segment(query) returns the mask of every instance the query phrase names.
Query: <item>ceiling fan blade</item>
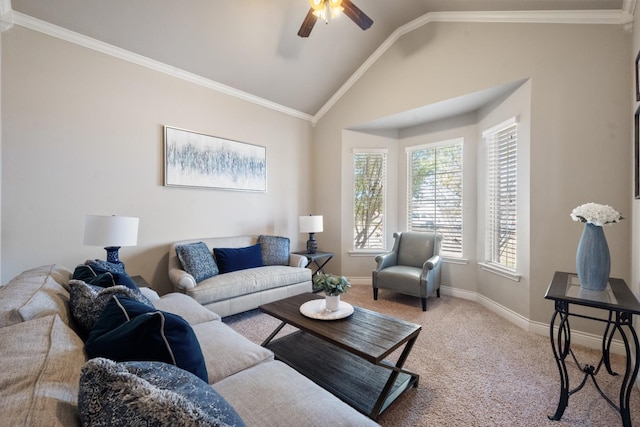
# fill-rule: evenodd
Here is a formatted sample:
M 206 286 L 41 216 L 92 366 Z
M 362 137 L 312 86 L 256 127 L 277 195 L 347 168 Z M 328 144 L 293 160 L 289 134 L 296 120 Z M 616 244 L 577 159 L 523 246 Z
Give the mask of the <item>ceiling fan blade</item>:
M 349 0 L 342 0 L 342 4 L 341 4 L 344 9 L 344 14 L 354 21 L 362 30 L 366 30 L 373 24 L 373 20 L 370 18 Z
M 310 34 L 317 20 L 317 16 L 313 14 L 314 10 L 311 7 L 305 18 L 298 32 L 298 36 L 303 37 L 309 37 Z

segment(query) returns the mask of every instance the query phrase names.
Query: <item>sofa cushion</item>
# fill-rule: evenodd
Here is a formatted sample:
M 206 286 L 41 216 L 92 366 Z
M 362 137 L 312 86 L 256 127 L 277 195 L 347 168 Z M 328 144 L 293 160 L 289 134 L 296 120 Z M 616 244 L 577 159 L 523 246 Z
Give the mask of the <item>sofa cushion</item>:
M 227 273 L 235 271 L 263 266 L 262 257 L 261 246 L 259 243 L 254 245 L 240 248 L 214 248 L 214 254 L 221 273 Z
M 83 425 L 100 426 L 127 425 L 170 426 L 244 426 L 243 421 L 229 404 L 214 390 L 206 383 L 189 373 L 173 366 L 159 362 L 132 362 L 116 363 L 110 360 L 99 358 L 88 361 L 83 367 L 78 400 L 79 414 Z
M 200 344 L 207 368 L 208 376 L 208 382 L 212 384 L 247 368 L 268 360 L 273 360 L 273 353 L 269 350 L 250 341 L 222 322 L 208 322 L 194 325 L 193 329 Z
M 85 338 L 93 328 L 102 311 L 113 295 L 120 295 L 128 297 L 146 304 L 153 308 L 153 306 L 142 294 L 124 286 L 115 286 L 104 288 L 87 284 L 79 280 L 71 280 L 70 283 L 71 288 L 69 305 L 78 330 L 82 337 Z
M 213 302 L 250 294 L 289 285 L 311 281 L 311 269 L 283 266 L 267 266 L 236 271 L 210 278 L 200 283 L 195 288 L 186 290 L 187 294 L 203 305 Z M 308 290 L 311 291 L 311 285 Z
M 205 308 L 193 299 L 185 294 L 175 292 L 173 293 L 167 294 L 158 299 L 153 300 L 152 303 L 156 309 L 172 313 L 180 316 L 189 322 L 189 324 L 193 325 L 214 320 L 220 320 L 220 316 L 212 311 Z
M 47 265 L 25 271 L 11 280 L 8 284 L 0 287 L 0 327 L 3 327 L 37 318 L 58 314 L 64 323 L 73 327 L 72 317 L 69 310 L 69 293 L 66 287 L 71 274 L 70 270 L 58 265 Z
M 57 314 L 5 327 L 0 329 L 0 404 L 2 416 L 0 424 L 10 426 L 78 426 L 77 407 L 78 386 L 81 368 L 86 359 L 82 340 L 61 319 Z
M 261 245 L 262 259 L 263 265 L 289 265 L 290 245 L 290 240 L 286 237 L 261 235 L 258 239 L 258 241 Z
M 184 270 L 192 276 L 196 282 L 198 282 L 217 275 L 219 271 L 217 264 L 208 248 L 204 242 L 196 242 L 176 246 L 176 253 Z
M 105 357 L 117 361 L 158 361 L 172 364 L 190 372 L 207 382 L 208 378 L 205 362 L 199 343 L 191 327 L 187 321 L 176 315 L 161 311 L 129 298 L 113 295 L 105 307 L 86 341 L 85 347 L 90 357 Z
M 320 426 L 377 426 L 378 424 L 349 406 L 333 395 L 280 361 L 273 361 L 256 365 L 212 385 L 235 409 L 247 425 L 254 427 L 287 426 L 305 427 Z

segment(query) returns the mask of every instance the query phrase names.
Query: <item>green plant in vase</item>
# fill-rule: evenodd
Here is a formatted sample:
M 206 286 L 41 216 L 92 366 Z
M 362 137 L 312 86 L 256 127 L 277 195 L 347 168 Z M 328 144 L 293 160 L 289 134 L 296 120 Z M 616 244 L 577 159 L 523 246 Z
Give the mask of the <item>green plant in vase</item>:
M 342 294 L 347 292 L 351 285 L 347 278 L 343 276 L 339 276 L 330 274 L 326 274 L 322 272 L 318 272 L 313 279 L 314 288 L 322 290 L 327 296 L 338 296 Z

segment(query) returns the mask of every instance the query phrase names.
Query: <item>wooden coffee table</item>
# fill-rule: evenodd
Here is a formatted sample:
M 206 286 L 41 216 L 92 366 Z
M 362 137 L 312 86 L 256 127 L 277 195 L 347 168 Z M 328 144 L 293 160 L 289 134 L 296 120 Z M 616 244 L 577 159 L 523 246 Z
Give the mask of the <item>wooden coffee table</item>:
M 299 308 L 303 303 L 323 296 L 308 293 L 298 295 L 260 306 L 260 310 L 283 321 L 262 344 L 273 351 L 276 357 L 355 408 L 375 420 L 393 402 L 410 387 L 418 385 L 419 376 L 402 368 L 421 330 L 421 326 L 359 307 L 354 307 L 354 313 L 347 318 L 336 320 L 319 320 L 306 317 L 300 313 Z M 395 364 L 385 359 L 391 352 L 405 345 Z M 297 331 L 274 339 L 286 324 L 296 327 Z

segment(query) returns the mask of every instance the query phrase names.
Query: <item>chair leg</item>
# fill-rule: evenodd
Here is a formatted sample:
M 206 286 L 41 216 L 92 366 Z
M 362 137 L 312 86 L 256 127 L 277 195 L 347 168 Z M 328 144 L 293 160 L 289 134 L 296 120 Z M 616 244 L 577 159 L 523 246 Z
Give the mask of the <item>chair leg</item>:
M 373 288 L 373 296 L 374 300 L 377 300 L 378 298 L 378 288 Z
M 440 288 L 438 288 L 437 291 L 437 298 L 440 298 Z
M 427 298 L 421 298 L 422 306 L 422 311 L 426 311 L 427 309 Z

